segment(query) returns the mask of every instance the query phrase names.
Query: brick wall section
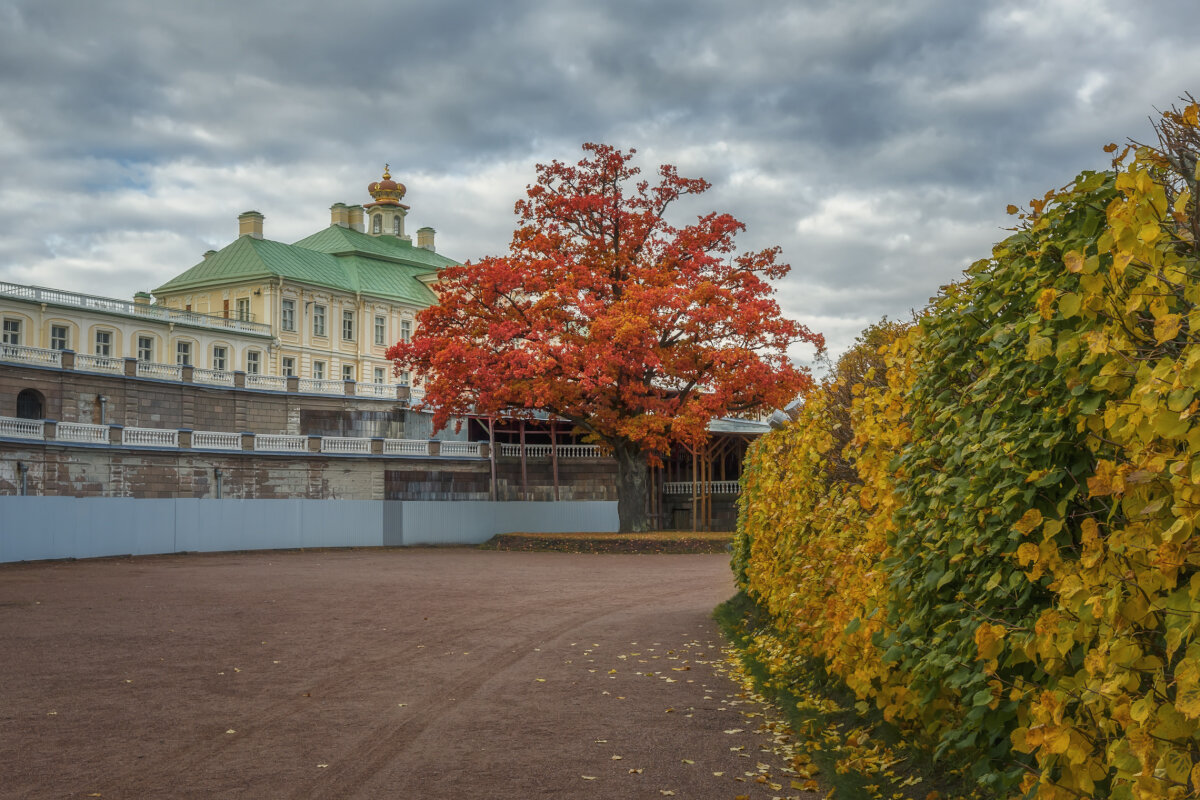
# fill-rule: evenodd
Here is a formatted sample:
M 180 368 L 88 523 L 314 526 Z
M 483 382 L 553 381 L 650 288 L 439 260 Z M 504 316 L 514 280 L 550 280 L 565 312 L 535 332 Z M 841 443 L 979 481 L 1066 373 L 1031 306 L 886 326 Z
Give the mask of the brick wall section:
M 305 395 L 226 388 L 8 364 L 0 364 L 0 416 L 16 416 L 16 397 L 21 390 L 33 388 L 45 397 L 44 418 L 73 422 L 100 422 L 101 406 L 98 397 L 106 397 L 105 423 L 139 427 L 267 433 L 381 436 L 404 438 L 403 428 L 418 428 L 398 401 L 354 397 Z
M 230 453 L 76 446 L 8 441 L 0 443 L 0 494 L 17 494 L 21 488 L 18 461 L 28 469 L 28 494 L 61 496 L 162 497 L 215 497 L 217 468 L 222 471 L 222 491 L 224 498 L 273 498 L 427 500 L 488 500 L 491 470 L 488 461 L 426 458 L 341 457 L 322 455 L 270 455 L 256 452 Z M 615 466 L 610 461 L 564 460 L 560 462 L 560 500 L 615 500 Z M 553 482 L 549 464 L 529 461 L 527 491 L 522 493 L 519 459 L 503 458 L 497 462 L 498 500 L 553 500 Z
M 74 447 L 0 442 L 0 495 L 20 493 L 19 461 L 28 469 L 27 486 L 30 495 L 157 498 L 172 497 L 215 497 L 217 468 L 221 470 L 223 497 L 230 498 L 385 499 L 385 474 L 398 463 L 413 464 L 414 459 L 397 459 L 286 455 L 134 450 L 118 447 Z M 449 464 L 444 460 L 428 459 L 421 462 L 433 471 L 467 469 L 482 477 L 486 499 L 487 462 Z

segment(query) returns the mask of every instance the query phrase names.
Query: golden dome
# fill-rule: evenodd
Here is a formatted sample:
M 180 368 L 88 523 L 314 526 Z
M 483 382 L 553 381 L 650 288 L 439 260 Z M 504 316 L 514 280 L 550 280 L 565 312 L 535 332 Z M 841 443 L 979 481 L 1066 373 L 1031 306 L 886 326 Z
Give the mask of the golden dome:
M 389 165 L 385 164 L 384 172 L 380 181 L 372 182 L 368 187 L 368 192 L 375 201 L 369 206 L 386 205 L 402 206 L 401 200 L 407 191 L 405 186 L 392 180 L 389 169 Z

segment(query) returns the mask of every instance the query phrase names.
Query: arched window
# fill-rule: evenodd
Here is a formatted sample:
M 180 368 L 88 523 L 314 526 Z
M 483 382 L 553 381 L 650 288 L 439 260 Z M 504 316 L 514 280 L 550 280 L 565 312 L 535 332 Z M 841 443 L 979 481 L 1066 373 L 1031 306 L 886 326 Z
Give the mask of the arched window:
M 38 391 L 34 389 L 23 389 L 17 396 L 17 402 L 16 417 L 26 419 L 43 419 L 45 406 L 44 396 Z
M 400 236 L 402 232 L 402 221 L 401 216 L 397 215 L 393 217 L 393 235 Z
M 377 214 L 372 216 L 372 232 L 375 234 L 382 234 L 382 215 Z

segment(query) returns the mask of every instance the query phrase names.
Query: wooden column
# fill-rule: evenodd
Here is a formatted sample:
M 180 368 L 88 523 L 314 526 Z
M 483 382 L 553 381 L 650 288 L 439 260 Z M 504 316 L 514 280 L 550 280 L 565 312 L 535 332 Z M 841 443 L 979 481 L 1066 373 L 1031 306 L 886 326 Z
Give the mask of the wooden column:
M 528 500 L 527 477 L 527 466 L 525 421 L 521 419 L 519 428 L 520 436 L 521 468 L 521 483 L 522 487 L 521 496 L 521 500 Z
M 551 427 L 551 445 L 552 467 L 553 478 L 554 500 L 559 501 L 559 490 L 558 459 L 557 452 L 556 419 L 551 417 L 550 425 Z

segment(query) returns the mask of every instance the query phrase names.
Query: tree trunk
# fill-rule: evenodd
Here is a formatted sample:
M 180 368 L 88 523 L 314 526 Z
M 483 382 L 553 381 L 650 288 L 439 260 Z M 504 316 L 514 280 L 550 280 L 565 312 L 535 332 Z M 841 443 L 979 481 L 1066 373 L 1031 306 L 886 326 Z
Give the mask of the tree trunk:
M 629 443 L 621 443 L 613 447 L 617 465 L 617 485 L 619 525 L 621 532 L 638 532 L 650 530 L 650 519 L 647 510 L 647 503 L 649 484 L 649 473 L 645 455 L 637 446 Z

